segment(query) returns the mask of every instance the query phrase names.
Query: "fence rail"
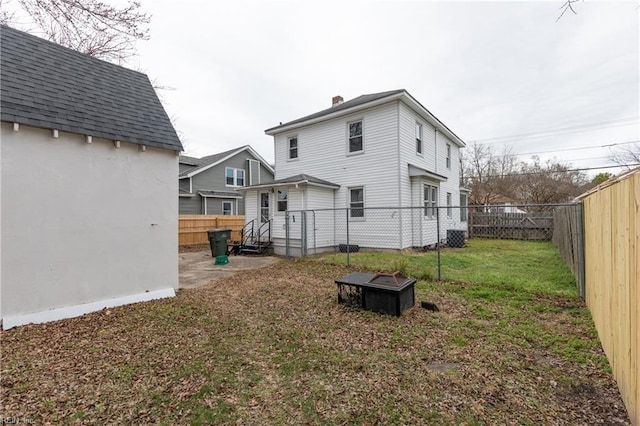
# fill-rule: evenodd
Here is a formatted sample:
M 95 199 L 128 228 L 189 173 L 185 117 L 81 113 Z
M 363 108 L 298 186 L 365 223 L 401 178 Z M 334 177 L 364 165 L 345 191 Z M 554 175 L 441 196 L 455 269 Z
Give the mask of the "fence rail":
M 245 223 L 245 218 L 241 215 L 179 215 L 178 226 L 178 236 L 179 246 L 185 246 L 203 244 L 209 243 L 207 231 L 215 228 L 232 229 L 231 239 L 237 241 L 241 241 L 241 232 Z

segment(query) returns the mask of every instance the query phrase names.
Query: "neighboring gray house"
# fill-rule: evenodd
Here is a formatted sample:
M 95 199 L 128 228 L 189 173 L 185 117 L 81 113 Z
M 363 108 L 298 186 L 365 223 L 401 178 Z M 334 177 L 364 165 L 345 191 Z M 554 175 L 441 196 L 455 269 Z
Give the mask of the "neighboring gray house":
M 114 306 L 172 296 L 178 286 L 177 230 L 178 207 L 175 195 L 177 191 L 178 156 L 182 145 L 147 76 L 141 73 L 102 61 L 23 32 L 0 25 L 0 117 L 1 244 L 0 317 L 4 329 L 31 322 L 36 323 L 72 317 Z
M 256 185 L 273 182 L 274 176 L 274 170 L 249 144 L 238 148 L 201 158 L 197 158 L 181 155 L 179 161 L 179 214 L 227 215 L 245 215 L 245 210 L 243 194 L 236 189 L 250 185 Z

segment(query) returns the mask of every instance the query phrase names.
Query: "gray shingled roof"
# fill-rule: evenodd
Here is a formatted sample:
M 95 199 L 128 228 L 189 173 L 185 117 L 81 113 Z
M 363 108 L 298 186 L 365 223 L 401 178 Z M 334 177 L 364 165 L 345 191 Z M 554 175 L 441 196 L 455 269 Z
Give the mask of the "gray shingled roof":
M 2 121 L 15 122 L 36 127 L 47 128 L 179 151 L 183 149 L 180 141 L 147 76 L 142 73 L 100 60 L 26 33 L 4 26 L 0 26 L 0 105 Z
M 185 176 L 209 165 L 217 162 L 234 153 L 243 149 L 247 147 L 247 145 L 219 153 L 203 157 L 198 159 L 198 158 L 180 155 L 179 162 L 183 164 L 194 165 L 195 167 L 184 171 L 179 174 L 179 178 Z
M 395 90 L 377 93 L 361 95 L 361 96 L 326 109 L 303 117 L 292 121 L 287 122 L 266 130 L 264 132 L 269 132 L 284 127 L 314 119 L 337 112 L 390 96 L 405 92 L 404 88 L 403 89 Z

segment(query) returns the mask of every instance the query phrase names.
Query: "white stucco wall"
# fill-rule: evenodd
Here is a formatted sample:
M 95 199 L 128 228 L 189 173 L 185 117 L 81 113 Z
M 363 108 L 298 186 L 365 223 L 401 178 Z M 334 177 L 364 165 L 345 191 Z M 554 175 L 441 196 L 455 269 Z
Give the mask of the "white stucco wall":
M 111 141 L 95 138 L 91 144 L 86 143 L 84 136 L 60 132 L 58 138 L 53 138 L 50 130 L 21 126 L 18 132 L 13 131 L 12 124 L 3 122 L 1 126 L 1 254 L 0 309 L 4 328 L 28 322 L 37 322 L 74 316 L 109 306 L 174 295 L 178 284 L 177 227 L 178 158 L 173 151 L 149 147 L 143 152 L 138 145 L 123 142 L 118 150 Z

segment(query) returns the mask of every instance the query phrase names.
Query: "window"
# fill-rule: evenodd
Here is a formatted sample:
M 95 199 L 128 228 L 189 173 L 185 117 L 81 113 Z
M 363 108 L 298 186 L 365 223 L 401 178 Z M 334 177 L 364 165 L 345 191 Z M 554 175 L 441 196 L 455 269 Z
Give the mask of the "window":
M 278 190 L 277 203 L 277 211 L 279 212 L 283 212 L 287 210 L 287 206 L 288 192 L 287 190 Z
M 269 193 L 265 192 L 260 194 L 260 223 L 264 223 L 270 220 L 269 213 Z
M 417 122 L 415 127 L 416 147 L 416 151 L 418 154 L 422 154 L 422 125 L 418 123 Z
M 225 169 L 225 180 L 226 186 L 244 186 L 245 182 L 244 177 L 244 173 L 245 173 L 244 169 L 239 169 L 227 167 Z
M 451 168 L 451 146 L 452 145 L 448 144 L 446 146 L 446 168 L 449 169 Z
M 292 137 L 288 139 L 288 158 L 291 159 L 297 159 L 298 157 L 298 142 L 297 137 Z
M 452 217 L 452 195 L 451 193 L 447 193 L 446 195 L 447 211 L 447 217 L 450 218 Z
M 356 188 L 349 188 L 349 198 L 350 218 L 364 218 L 364 187 L 358 187 Z
M 222 214 L 225 215 L 232 215 L 233 213 L 233 205 L 231 201 L 222 201 Z
M 363 136 L 362 121 L 356 121 L 358 122 L 349 123 L 349 153 L 359 152 L 363 152 Z
M 430 218 L 434 218 L 436 214 L 437 200 L 437 187 L 429 185 L 424 185 L 424 216 Z
M 467 194 L 461 193 L 460 196 L 460 219 L 463 223 L 467 221 Z

